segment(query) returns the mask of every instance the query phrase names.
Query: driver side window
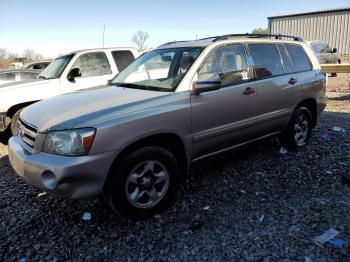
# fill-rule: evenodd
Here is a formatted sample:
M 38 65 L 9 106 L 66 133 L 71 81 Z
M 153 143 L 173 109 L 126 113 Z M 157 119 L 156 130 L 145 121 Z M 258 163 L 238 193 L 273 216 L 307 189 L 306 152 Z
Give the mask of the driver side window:
M 235 44 L 217 48 L 208 56 L 198 72 L 198 80 L 203 81 L 220 80 L 223 86 L 228 85 L 232 85 L 240 83 L 248 79 L 248 68 L 247 59 L 244 48 L 243 44 Z
M 74 63 L 72 67 L 72 69 L 77 68 L 79 68 L 81 72 L 81 77 L 87 77 L 105 75 L 112 74 L 111 70 L 110 65 L 106 56 L 103 52 L 96 52 L 94 53 L 89 53 L 81 55 Z

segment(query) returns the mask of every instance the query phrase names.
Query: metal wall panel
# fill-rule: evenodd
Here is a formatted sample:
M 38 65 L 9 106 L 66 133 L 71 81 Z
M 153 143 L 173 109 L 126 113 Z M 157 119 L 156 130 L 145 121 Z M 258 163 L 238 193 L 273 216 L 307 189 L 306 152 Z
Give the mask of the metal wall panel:
M 350 11 L 341 11 L 337 12 L 325 12 L 317 14 L 317 13 L 301 15 L 280 17 L 269 17 L 269 29 L 272 34 L 279 34 L 294 35 L 302 37 L 305 40 L 322 40 L 329 44 L 331 48 L 338 47 L 338 54 L 350 54 Z

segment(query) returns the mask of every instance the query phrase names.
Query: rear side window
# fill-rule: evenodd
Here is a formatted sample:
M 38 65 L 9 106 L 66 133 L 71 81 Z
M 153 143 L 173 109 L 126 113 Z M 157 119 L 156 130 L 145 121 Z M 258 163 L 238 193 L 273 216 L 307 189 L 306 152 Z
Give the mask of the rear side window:
M 284 71 L 285 74 L 289 74 L 294 72 L 293 71 L 291 60 L 284 46 L 284 45 L 279 44 L 278 47 L 282 59 Z
M 283 74 L 283 68 L 280 55 L 277 48 L 275 44 L 249 44 L 250 53 L 254 61 L 257 78 L 263 78 L 277 76 Z
M 123 71 L 126 67 L 132 63 L 135 59 L 131 51 L 112 51 L 112 55 L 114 59 L 114 61 L 117 67 L 119 72 Z
M 307 71 L 312 70 L 312 67 L 308 58 L 302 46 L 289 44 L 287 44 L 285 45 L 287 49 L 292 61 L 293 67 L 295 73 Z

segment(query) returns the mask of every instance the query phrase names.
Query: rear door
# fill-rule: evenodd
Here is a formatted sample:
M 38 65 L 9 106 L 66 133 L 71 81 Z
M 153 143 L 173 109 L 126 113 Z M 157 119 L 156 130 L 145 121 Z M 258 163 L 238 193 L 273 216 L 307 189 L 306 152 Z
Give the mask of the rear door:
M 207 56 L 197 73 L 197 81 L 201 81 L 206 82 L 215 79 L 221 81 L 221 88 L 218 90 L 206 92 L 191 96 L 192 116 L 192 127 L 194 147 L 194 154 L 195 158 L 228 148 L 251 139 L 256 135 L 257 95 L 254 82 L 252 82 L 251 67 L 248 63 L 246 51 L 243 44 L 233 44 L 219 47 L 218 47 Z
M 294 110 L 298 103 L 302 100 L 309 97 L 313 97 L 314 90 L 313 86 L 315 82 L 315 80 L 318 81 L 319 77 L 315 77 L 315 72 L 313 69 L 312 64 L 307 55 L 304 49 L 301 45 L 293 44 L 285 44 L 286 50 L 287 50 L 292 62 L 294 74 L 294 77 L 297 82 L 293 85 L 290 86 L 293 92 L 289 95 L 289 100 L 291 104 L 292 102 L 291 109 Z
M 261 136 L 267 135 L 283 129 L 288 122 L 292 103 L 290 97 L 293 93 L 295 86 L 295 77 L 292 70 L 291 62 L 283 45 L 279 45 L 272 43 L 249 43 L 248 45 L 250 53 L 254 62 L 257 88 L 259 96 L 258 99 L 258 135 Z

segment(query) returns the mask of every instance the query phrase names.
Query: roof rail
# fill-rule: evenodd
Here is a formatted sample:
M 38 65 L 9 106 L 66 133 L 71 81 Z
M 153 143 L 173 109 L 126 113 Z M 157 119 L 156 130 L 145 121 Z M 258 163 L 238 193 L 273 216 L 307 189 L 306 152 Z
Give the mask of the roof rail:
M 276 34 L 251 34 L 247 33 L 245 34 L 230 34 L 218 36 L 214 36 L 201 39 L 197 39 L 200 41 L 201 40 L 206 40 L 213 39 L 212 42 L 216 42 L 222 40 L 226 40 L 230 38 L 237 37 L 257 38 L 273 38 L 277 39 L 288 38 L 294 39 L 292 40 L 297 41 L 303 42 L 303 40 L 301 37 L 288 35 Z M 185 42 L 189 42 L 189 40 L 185 41 L 174 41 L 165 43 L 158 46 L 157 48 L 171 44 Z M 191 40 L 194 41 L 198 41 L 196 40 Z
M 168 45 L 176 43 L 187 42 L 189 42 L 185 40 L 183 41 L 173 41 L 162 44 L 157 47 L 157 48 Z
M 293 39 L 295 41 L 303 41 L 303 39 L 299 37 L 295 36 L 286 35 L 278 34 L 251 34 L 248 33 L 244 34 L 229 34 L 220 36 L 210 37 L 202 39 L 200 40 L 211 39 L 213 38 L 213 42 L 224 40 L 228 39 L 232 37 L 238 37 L 257 38 L 274 38 L 276 39 L 289 38 Z

